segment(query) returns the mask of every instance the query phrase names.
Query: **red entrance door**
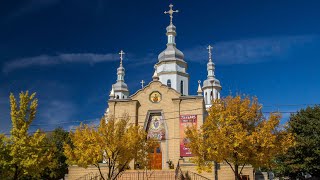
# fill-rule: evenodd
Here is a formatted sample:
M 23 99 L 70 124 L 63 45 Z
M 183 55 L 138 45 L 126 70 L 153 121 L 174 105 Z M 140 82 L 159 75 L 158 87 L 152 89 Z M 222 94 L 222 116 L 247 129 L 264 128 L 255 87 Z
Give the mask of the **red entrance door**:
M 149 154 L 149 159 L 150 161 L 149 165 L 151 169 L 162 169 L 162 154 L 160 146 L 160 144 L 158 144 Z

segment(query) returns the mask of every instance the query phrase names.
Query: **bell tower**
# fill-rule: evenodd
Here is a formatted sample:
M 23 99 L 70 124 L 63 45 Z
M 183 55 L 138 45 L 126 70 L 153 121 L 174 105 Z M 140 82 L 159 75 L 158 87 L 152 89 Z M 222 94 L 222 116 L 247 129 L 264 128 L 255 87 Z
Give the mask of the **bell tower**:
M 179 12 L 178 10 L 172 10 L 173 6 L 171 3 L 169 6 L 169 11 L 165 11 L 164 14 L 169 14 L 170 18 L 170 24 L 166 27 L 167 33 L 167 45 L 166 49 L 159 54 L 158 58 L 158 62 L 156 65 L 156 71 L 160 82 L 176 90 L 183 95 L 189 95 L 189 74 L 186 72 L 187 68 L 187 64 L 184 60 L 184 54 L 180 50 L 176 48 L 175 38 L 177 34 L 176 29 L 172 22 L 173 14 Z
M 215 78 L 214 69 L 215 71 L 215 65 L 212 61 L 212 51 L 213 47 L 209 45 L 207 49 L 208 49 L 209 58 L 209 62 L 207 64 L 207 71 L 208 73 L 207 78 L 203 83 L 203 87 L 202 87 L 205 104 L 206 108 L 207 108 L 211 107 L 212 103 L 212 101 L 216 99 L 220 99 L 220 92 L 222 88 L 219 80 Z
M 120 65 L 118 69 L 117 70 L 117 81 L 116 83 L 112 85 L 112 89 L 110 93 L 110 99 L 127 99 L 129 96 L 129 92 L 127 84 L 124 81 L 125 73 L 125 69 L 123 66 L 123 57 L 125 53 L 121 50 L 119 54 L 120 56 Z

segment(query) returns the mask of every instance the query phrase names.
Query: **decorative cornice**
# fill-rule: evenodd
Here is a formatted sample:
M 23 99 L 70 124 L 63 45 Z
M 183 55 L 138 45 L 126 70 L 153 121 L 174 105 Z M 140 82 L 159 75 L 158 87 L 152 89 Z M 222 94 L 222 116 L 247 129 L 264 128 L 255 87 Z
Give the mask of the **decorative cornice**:
M 186 69 L 188 65 L 186 61 L 182 60 L 184 61 L 180 60 L 163 60 L 156 63 L 157 66 L 163 64 L 175 63 L 183 66 L 186 66 Z
M 185 73 L 177 71 L 163 71 L 159 73 L 158 72 L 158 76 L 165 74 L 175 74 L 189 78 L 189 74 L 187 73 Z

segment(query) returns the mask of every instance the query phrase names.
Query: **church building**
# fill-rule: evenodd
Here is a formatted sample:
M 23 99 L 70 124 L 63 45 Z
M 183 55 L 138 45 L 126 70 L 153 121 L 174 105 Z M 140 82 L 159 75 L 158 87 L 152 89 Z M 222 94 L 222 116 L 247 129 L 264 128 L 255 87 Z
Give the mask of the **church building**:
M 183 54 L 178 48 L 178 44 L 176 41 L 177 31 L 176 27 L 173 23 L 173 14 L 179 11 L 173 9 L 173 5 L 169 5 L 170 9 L 164 13 L 170 16 L 170 23 L 166 28 L 167 43 L 165 48 L 158 56 L 158 60 L 154 67 L 154 72 L 151 83 L 144 85 L 142 80 L 142 88 L 134 93 L 130 93 L 130 88 L 125 82 L 125 65 L 123 61 L 125 53 L 121 50 L 120 55 L 120 64 L 117 70 L 117 78 L 116 83 L 111 86 L 108 103 L 108 108 L 105 114 L 106 122 L 108 115 L 113 115 L 116 117 L 121 117 L 126 113 L 130 118 L 131 123 L 141 125 L 146 130 L 148 137 L 152 137 L 159 140 L 159 145 L 154 149 L 151 163 L 152 169 L 166 170 L 171 169 L 168 162 L 172 162 L 175 167 L 179 164 L 180 168 L 196 172 L 196 167 L 190 160 L 192 154 L 185 144 L 189 141 L 185 137 L 185 130 L 187 126 L 195 125 L 199 128 L 203 123 L 207 115 L 207 110 L 211 105 L 212 100 L 218 99 L 221 97 L 220 93 L 222 89 L 220 82 L 215 75 L 215 65 L 212 58 L 212 46 L 208 46 L 208 51 L 207 68 L 202 70 L 207 71 L 207 76 L 202 85 L 200 79 L 198 82 L 198 89 L 196 94 L 189 93 L 189 80 L 188 67 L 188 63 Z M 230 179 L 234 179 L 232 171 L 228 165 L 220 164 L 218 169 L 222 172 L 230 174 Z M 243 172 L 248 174 L 252 180 L 253 172 L 251 167 L 245 168 Z M 206 174 L 209 179 L 214 179 L 214 174 L 218 171 L 214 171 Z M 219 179 L 227 179 L 220 172 Z M 134 166 L 132 162 L 131 166 Z M 134 169 L 134 167 L 129 168 Z
M 192 156 L 191 152 L 184 145 L 185 141 L 184 134 L 185 127 L 192 124 L 200 127 L 205 119 L 207 113 L 206 109 L 210 107 L 212 100 L 220 98 L 220 92 L 222 88 L 219 81 L 215 76 L 215 65 L 212 61 L 211 46 L 208 47 L 209 55 L 207 66 L 207 79 L 203 81 L 203 85 L 201 88 L 200 80 L 197 94 L 193 95 L 189 94 L 189 82 L 188 65 L 183 53 L 178 49 L 176 41 L 177 31 L 172 21 L 174 12 L 179 12 L 172 9 L 173 5 L 169 5 L 171 10 L 164 12 L 170 16 L 170 22 L 166 29 L 167 42 L 166 47 L 158 56 L 158 62 L 153 66 L 155 67 L 151 82 L 133 94 L 129 94 L 129 88 L 125 82 L 125 70 L 123 62 L 124 53 L 121 49 L 120 56 L 120 65 L 117 71 L 117 79 L 116 83 L 112 85 L 108 105 L 108 114 L 112 114 L 116 117 L 121 117 L 124 113 L 128 114 L 132 123 L 142 125 L 147 132 L 149 137 L 157 138 L 160 142 L 154 153 L 158 157 L 153 159 L 152 166 L 156 169 L 169 169 L 168 160 L 176 163 L 182 158 L 187 158 Z

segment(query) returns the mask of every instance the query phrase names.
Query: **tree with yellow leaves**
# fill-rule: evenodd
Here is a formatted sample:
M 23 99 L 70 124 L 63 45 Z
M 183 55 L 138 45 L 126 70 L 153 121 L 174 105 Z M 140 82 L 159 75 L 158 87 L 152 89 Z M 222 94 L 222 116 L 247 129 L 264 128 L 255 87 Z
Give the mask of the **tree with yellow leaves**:
M 134 124 L 129 124 L 129 118 L 126 114 L 123 118 L 117 119 L 113 117 L 109 118 L 108 123 L 105 122 L 104 118 L 102 118 L 98 127 L 82 124 L 76 128 L 75 132 L 70 132 L 70 138 L 73 145 L 65 144 L 65 154 L 67 158 L 67 163 L 71 165 L 77 165 L 86 168 L 90 165 L 94 165 L 98 168 L 101 178 L 105 180 L 105 176 L 102 174 L 99 163 L 105 160 L 108 168 L 108 173 L 106 177 L 108 180 L 112 180 L 117 178 L 119 174 L 127 169 L 130 162 L 134 160 L 138 162 L 145 162 L 144 159 L 147 158 L 147 153 L 148 147 L 152 148 L 153 141 L 147 139 L 147 134 L 143 128 Z
M 12 93 L 10 96 L 11 116 L 12 123 L 12 127 L 11 132 L 9 137 L 4 136 L 0 135 L 0 143 L 1 148 L 0 153 L 0 163 L 2 172 L 0 171 L 1 178 L 9 179 L 34 178 L 40 178 L 41 172 L 50 165 L 53 166 L 51 162 L 52 158 L 52 153 L 54 148 L 47 143 L 45 134 L 39 130 L 32 134 L 28 132 L 30 125 L 36 117 L 36 112 L 38 101 L 35 97 L 35 93 L 29 95 L 28 91 L 19 93 L 20 100 L 19 104 Z
M 258 102 L 257 98 L 243 97 L 239 96 L 233 97 L 229 96 L 224 99 L 214 101 L 208 112 L 208 116 L 200 130 L 195 127 L 189 128 L 186 132 L 187 137 L 192 141 L 188 145 L 195 156 L 192 160 L 198 165 L 199 171 L 205 170 L 210 171 L 213 165 L 211 161 L 220 162 L 225 162 L 232 168 L 236 180 L 240 180 L 240 174 L 245 164 L 250 164 L 256 167 L 260 166 L 271 167 L 273 158 L 277 155 L 284 152 L 294 143 L 292 135 L 283 128 L 279 128 L 280 115 L 276 113 L 271 113 L 268 119 L 264 117 L 261 111 L 262 107 Z

